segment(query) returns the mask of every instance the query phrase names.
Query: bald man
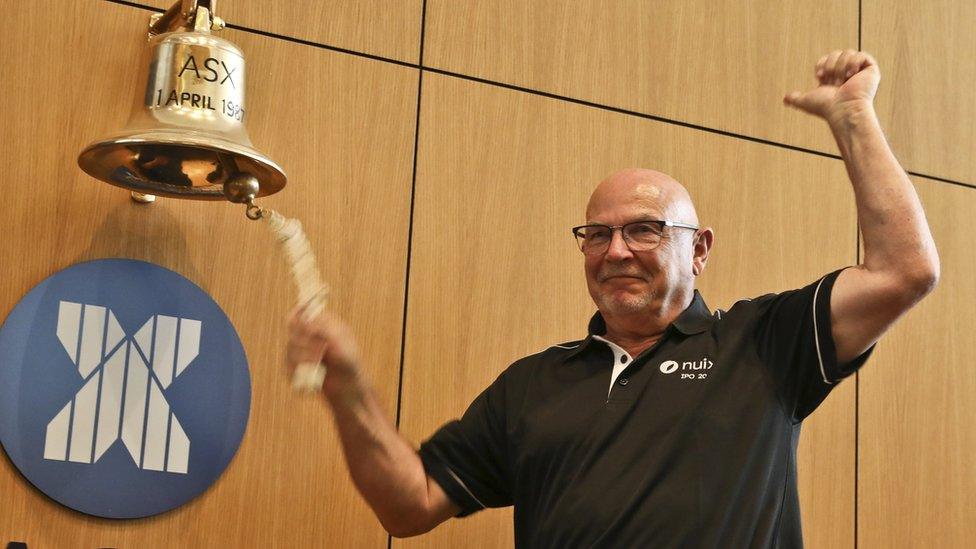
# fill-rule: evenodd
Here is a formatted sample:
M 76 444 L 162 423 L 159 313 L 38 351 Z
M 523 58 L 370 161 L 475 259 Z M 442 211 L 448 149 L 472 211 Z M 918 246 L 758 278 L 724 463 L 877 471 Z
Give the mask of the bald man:
M 804 288 L 738 302 L 726 312 L 711 312 L 693 286 L 707 264 L 713 230 L 701 226 L 687 191 L 673 178 L 653 170 L 629 169 L 614 173 L 596 187 L 587 206 L 585 224 L 572 229 L 583 255 L 588 290 L 597 307 L 584 339 L 554 346 L 511 364 L 470 406 L 459 420 L 445 424 L 416 450 L 393 428 L 360 373 L 358 351 L 347 326 L 330 314 L 306 324 L 297 310 L 290 323 L 289 365 L 320 359 L 329 369 L 322 392 L 332 407 L 353 481 L 386 529 L 396 537 L 423 533 L 451 517 L 468 515 L 486 507 L 515 506 L 515 543 L 521 547 L 800 547 L 802 543 L 794 458 L 801 423 L 840 381 L 861 367 L 881 333 L 936 285 L 940 263 L 915 190 L 888 148 L 871 103 L 881 75 L 870 55 L 848 50 L 829 53 L 816 64 L 817 87 L 785 96 L 785 103 L 828 121 L 853 184 L 864 248 L 863 263 L 827 274 Z

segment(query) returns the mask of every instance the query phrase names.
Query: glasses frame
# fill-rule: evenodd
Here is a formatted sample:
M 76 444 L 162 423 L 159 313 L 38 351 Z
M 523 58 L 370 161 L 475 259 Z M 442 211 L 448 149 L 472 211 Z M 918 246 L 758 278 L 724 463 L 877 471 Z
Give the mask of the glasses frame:
M 632 251 L 649 251 L 654 249 L 660 245 L 660 239 L 654 247 L 641 249 L 635 249 L 624 230 L 627 226 L 643 223 L 648 223 L 657 224 L 660 228 L 662 241 L 665 235 L 664 227 L 691 229 L 697 231 L 700 227 L 689 224 L 668 220 L 644 219 L 646 220 L 638 220 L 615 226 L 594 223 L 577 226 L 571 229 L 573 235 L 581 252 L 585 255 L 599 255 L 604 253 L 608 250 L 613 238 L 613 231 L 620 230 L 623 239 L 628 248 Z M 586 252 L 583 247 L 585 236 L 580 234 L 580 231 L 590 227 L 597 227 L 609 230 L 611 235 L 606 248 L 599 251 Z

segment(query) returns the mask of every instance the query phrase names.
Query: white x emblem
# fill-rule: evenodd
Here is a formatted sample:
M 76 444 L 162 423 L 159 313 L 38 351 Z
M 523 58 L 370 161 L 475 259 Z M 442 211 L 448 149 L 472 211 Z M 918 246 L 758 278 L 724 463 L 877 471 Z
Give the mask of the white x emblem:
M 187 474 L 190 442 L 163 393 L 198 355 L 201 330 L 201 321 L 154 314 L 130 339 L 123 331 L 112 311 L 100 306 L 60 301 L 56 335 L 86 383 L 47 425 L 44 459 L 94 464 L 120 437 L 137 467 L 149 470 Z

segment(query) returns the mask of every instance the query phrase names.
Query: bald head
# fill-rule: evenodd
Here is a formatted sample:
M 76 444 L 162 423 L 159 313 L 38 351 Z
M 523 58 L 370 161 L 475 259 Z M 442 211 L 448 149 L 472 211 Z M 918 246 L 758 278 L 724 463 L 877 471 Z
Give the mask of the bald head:
M 627 203 L 634 205 L 647 216 L 698 225 L 698 218 L 690 196 L 684 186 L 669 175 L 654 170 L 638 168 L 628 168 L 614 173 L 601 182 L 593 192 L 587 205 L 586 216 L 588 222 L 599 221 L 592 218 L 598 212 L 604 211 L 616 204 Z

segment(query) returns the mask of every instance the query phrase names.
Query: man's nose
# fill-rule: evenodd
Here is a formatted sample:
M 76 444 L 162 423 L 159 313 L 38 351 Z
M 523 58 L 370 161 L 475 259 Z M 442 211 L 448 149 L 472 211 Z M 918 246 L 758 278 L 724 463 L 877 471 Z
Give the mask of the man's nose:
M 611 240 L 605 255 L 606 259 L 618 261 L 632 257 L 633 254 L 626 242 L 620 229 L 612 231 Z

